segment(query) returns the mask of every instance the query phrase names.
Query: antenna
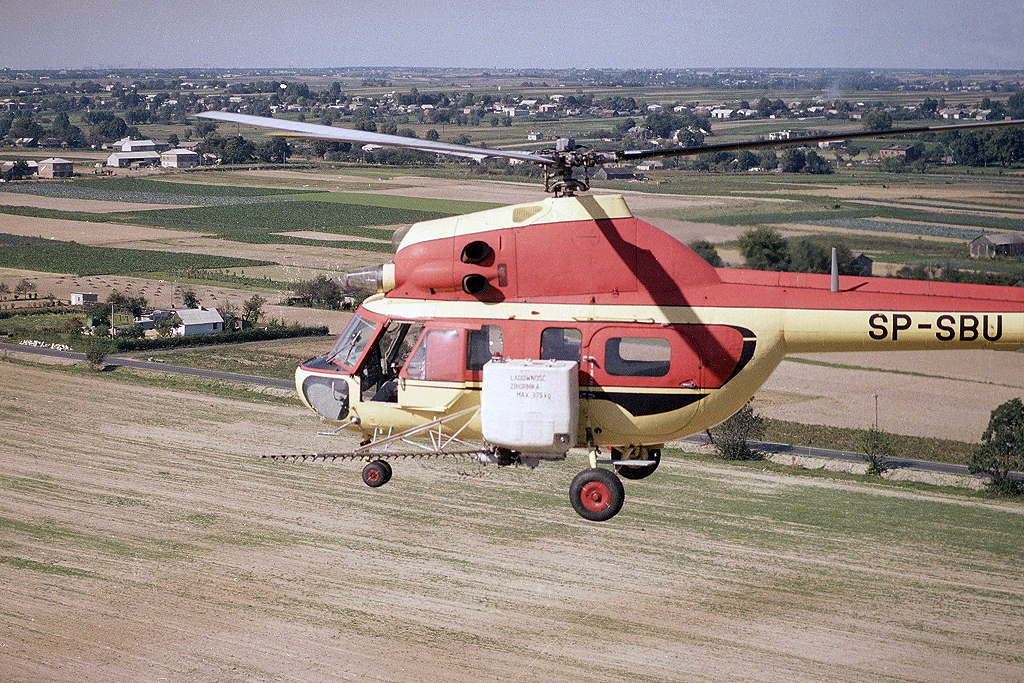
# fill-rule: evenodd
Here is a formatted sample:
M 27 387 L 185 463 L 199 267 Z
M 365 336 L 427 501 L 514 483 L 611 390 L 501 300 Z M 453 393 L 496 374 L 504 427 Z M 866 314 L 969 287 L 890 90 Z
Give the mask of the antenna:
M 837 249 L 832 246 L 831 253 L 831 291 L 836 294 L 839 290 L 839 276 L 837 254 Z

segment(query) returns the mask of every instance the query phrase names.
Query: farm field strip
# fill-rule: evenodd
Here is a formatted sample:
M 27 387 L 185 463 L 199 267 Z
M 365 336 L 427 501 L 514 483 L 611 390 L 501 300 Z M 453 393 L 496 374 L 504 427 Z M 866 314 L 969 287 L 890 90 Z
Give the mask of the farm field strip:
M 255 457 L 266 452 L 311 452 L 339 445 L 314 436 L 318 422 L 302 410 L 11 364 L 0 364 L 0 483 L 7 493 L 0 502 L 0 606 L 7 624 L 0 665 L 12 678 L 81 678 L 103 682 L 155 678 L 336 680 L 351 676 L 421 682 L 424 670 L 450 681 L 591 678 L 613 681 L 709 680 L 730 677 L 767 682 L 933 680 L 1011 681 L 1024 664 L 1024 598 L 1018 568 L 1018 533 L 1024 510 L 1019 504 L 739 468 L 669 454 L 653 478 L 628 485 L 626 507 L 612 524 L 587 524 L 568 510 L 564 491 L 580 462 L 559 463 L 536 470 L 504 469 L 481 478 L 461 477 L 452 462 L 399 462 L 393 482 L 378 491 L 364 487 L 356 466 L 272 465 Z M 24 430 L 25 421 L 71 403 L 59 430 Z

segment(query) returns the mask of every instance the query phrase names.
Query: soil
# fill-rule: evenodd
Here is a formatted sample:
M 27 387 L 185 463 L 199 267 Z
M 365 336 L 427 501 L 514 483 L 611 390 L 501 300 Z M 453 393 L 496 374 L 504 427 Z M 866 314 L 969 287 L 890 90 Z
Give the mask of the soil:
M 78 372 L 0 362 L 0 612 L 0 679 L 15 681 L 483 681 L 923 681 L 1019 681 L 1024 612 L 1017 546 L 1009 531 L 1024 520 L 1024 505 L 730 467 L 679 456 L 666 457 L 654 477 L 627 485 L 627 506 L 611 523 L 585 523 L 570 510 L 564 495 L 581 460 L 465 478 L 476 467 L 438 461 L 398 461 L 393 482 L 373 490 L 359 482 L 359 464 L 268 463 L 259 454 L 345 450 L 353 441 L 313 436 L 318 421 L 299 408 L 229 399 L 122 381 L 103 373 Z

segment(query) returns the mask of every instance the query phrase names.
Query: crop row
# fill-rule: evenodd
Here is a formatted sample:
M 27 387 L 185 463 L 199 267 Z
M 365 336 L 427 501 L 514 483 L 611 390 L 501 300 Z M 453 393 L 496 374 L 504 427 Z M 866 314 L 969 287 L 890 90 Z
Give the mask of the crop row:
M 984 230 L 957 227 L 946 225 L 900 221 L 889 221 L 871 218 L 841 217 L 837 218 L 808 221 L 812 224 L 876 232 L 898 233 L 971 240 L 983 234 Z
M 0 246 L 0 267 L 46 272 L 75 274 L 79 276 L 106 275 L 125 275 L 158 272 L 172 272 L 204 268 L 250 267 L 269 264 L 263 261 L 209 255 L 88 246 L 66 242 L 12 246 Z

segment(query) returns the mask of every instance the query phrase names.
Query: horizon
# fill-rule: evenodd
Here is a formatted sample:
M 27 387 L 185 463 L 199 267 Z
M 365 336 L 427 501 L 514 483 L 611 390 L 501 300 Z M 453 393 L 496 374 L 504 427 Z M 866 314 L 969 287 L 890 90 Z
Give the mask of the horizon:
M 432 7 L 387 0 L 293 0 L 284 13 L 279 2 L 227 0 L 212 5 L 196 0 L 111 0 L 101 5 L 53 0 L 9 6 L 0 30 L 0 63 L 27 70 L 98 69 L 322 68 L 331 63 L 366 69 L 384 63 L 426 68 L 728 69 L 765 68 L 913 70 L 1024 70 L 1024 17 L 1019 0 L 997 0 L 982 7 L 963 0 L 878 0 L 869 6 L 820 0 L 722 0 L 712 5 L 691 0 L 643 5 L 619 0 L 598 0 L 550 19 L 531 6 L 483 5 L 462 0 L 444 0 Z M 697 68 L 697 63 L 721 65 Z

